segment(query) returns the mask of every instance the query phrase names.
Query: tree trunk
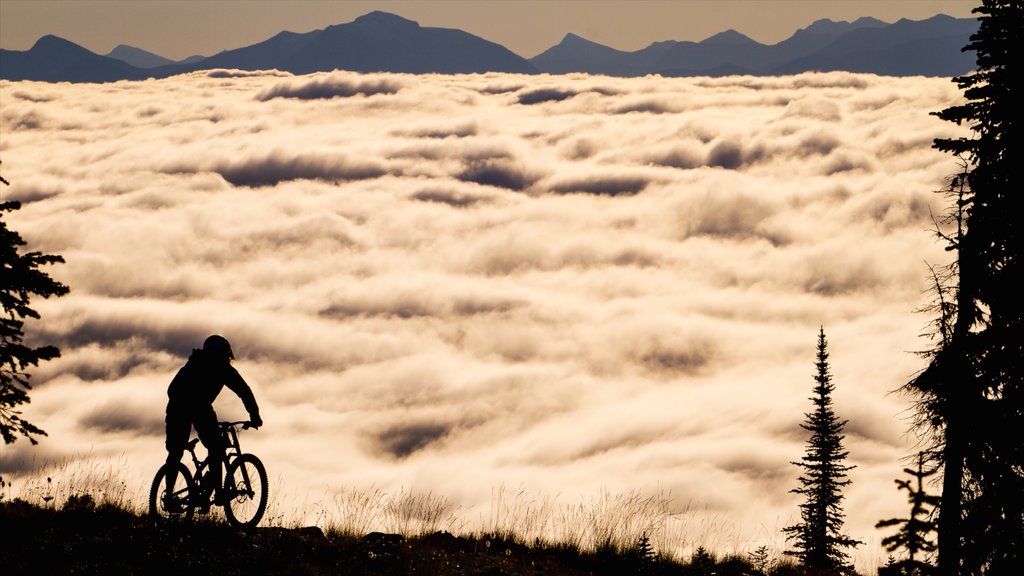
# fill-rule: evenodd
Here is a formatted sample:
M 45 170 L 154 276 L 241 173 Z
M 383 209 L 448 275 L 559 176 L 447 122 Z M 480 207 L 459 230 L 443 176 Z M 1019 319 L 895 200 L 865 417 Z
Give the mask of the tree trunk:
M 947 421 L 946 434 L 946 441 L 943 452 L 944 463 L 942 495 L 940 500 L 937 536 L 938 552 L 938 576 L 960 576 L 963 473 L 964 451 L 959 418 Z

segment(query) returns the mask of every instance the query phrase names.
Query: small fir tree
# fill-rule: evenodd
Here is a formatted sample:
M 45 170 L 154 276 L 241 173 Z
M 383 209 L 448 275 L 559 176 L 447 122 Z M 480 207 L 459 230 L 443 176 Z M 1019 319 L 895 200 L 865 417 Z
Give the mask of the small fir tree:
M 898 532 L 883 539 L 881 544 L 891 553 L 900 548 L 907 549 L 907 558 L 900 561 L 894 561 L 879 571 L 880 576 L 926 576 L 932 574 L 934 569 L 921 555 L 936 551 L 936 545 L 930 536 L 937 530 L 933 515 L 940 502 L 939 497 L 927 494 L 924 488 L 924 479 L 935 474 L 936 470 L 924 471 L 925 455 L 921 452 L 918 456 L 917 470 L 907 468 L 903 471 L 914 478 L 910 480 L 895 480 L 899 490 L 907 490 L 912 509 L 908 518 L 896 518 L 880 521 L 875 527 L 882 528 L 894 526 L 900 527 Z
M 645 531 L 639 539 L 635 550 L 635 554 L 639 565 L 639 574 L 650 574 L 657 560 L 657 555 L 653 546 Z
M 841 489 L 851 483 L 846 473 L 854 467 L 843 463 L 848 454 L 842 447 L 844 422 L 840 421 L 833 410 L 831 396 L 834 389 L 828 361 L 827 341 L 822 327 L 818 337 L 814 395 L 810 398 L 816 409 L 806 415 L 806 421 L 800 426 L 811 433 L 802 462 L 792 462 L 803 469 L 803 474 L 799 477 L 800 487 L 790 491 L 804 496 L 804 502 L 800 505 L 801 522 L 783 529 L 788 541 L 793 541 L 795 550 L 785 552 L 799 559 L 806 570 L 813 574 L 853 574 L 846 549 L 863 543 L 842 534 L 844 515 L 842 506 L 843 496 Z
M 749 562 L 755 570 L 755 573 L 761 575 L 766 575 L 772 563 L 769 556 L 769 551 L 767 545 L 762 545 L 753 551 L 748 553 Z
M 689 566 L 690 570 L 689 573 L 698 576 L 711 576 L 714 572 L 715 567 L 717 563 L 715 557 L 702 546 L 700 546 L 692 553 Z

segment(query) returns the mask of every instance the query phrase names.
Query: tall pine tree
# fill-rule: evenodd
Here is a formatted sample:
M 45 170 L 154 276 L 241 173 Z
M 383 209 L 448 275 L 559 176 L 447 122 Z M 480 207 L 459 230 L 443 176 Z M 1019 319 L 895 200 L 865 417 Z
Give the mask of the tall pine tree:
M 842 534 L 844 518 L 842 488 L 851 483 L 846 473 L 854 467 L 843 464 L 848 454 L 842 447 L 844 422 L 839 420 L 832 407 L 832 394 L 834 387 L 828 361 L 827 341 L 822 327 L 818 335 L 815 383 L 811 399 L 815 410 L 807 414 L 801 427 L 811 433 L 802 462 L 792 462 L 804 470 L 799 479 L 800 487 L 790 491 L 804 496 L 804 503 L 800 504 L 801 522 L 783 529 L 788 541 L 793 541 L 795 550 L 785 552 L 798 558 L 809 574 L 822 575 L 854 573 L 846 549 L 857 546 L 860 542 Z
M 971 127 L 973 137 L 935 140 L 935 148 L 954 154 L 965 163 L 964 173 L 954 179 L 955 199 L 950 213 L 957 230 L 952 234 L 940 234 L 955 257 L 942 274 L 936 275 L 938 298 L 937 340 L 928 367 L 907 384 L 907 389 L 919 398 L 917 421 L 930 441 L 929 454 L 943 475 L 938 530 L 939 574 L 949 576 L 1017 573 L 1024 562 L 1020 544 L 1024 541 L 1024 447 L 1019 437 L 1024 425 L 1024 298 L 1024 264 L 1020 261 L 1024 245 L 1019 148 L 1016 129 L 1020 107 L 1014 91 L 1024 37 L 1024 4 L 1019 0 L 984 0 L 975 12 L 979 14 L 979 29 L 965 49 L 977 53 L 977 71 L 953 80 L 964 90 L 965 102 L 937 113 L 942 119 Z

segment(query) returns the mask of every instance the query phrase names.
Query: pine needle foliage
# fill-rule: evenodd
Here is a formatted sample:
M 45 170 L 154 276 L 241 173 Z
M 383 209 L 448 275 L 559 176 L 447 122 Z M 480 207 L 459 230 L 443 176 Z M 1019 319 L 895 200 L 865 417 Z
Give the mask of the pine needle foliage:
M 843 463 L 849 453 L 843 447 L 843 429 L 847 421 L 838 418 L 832 406 L 832 394 L 835 388 L 830 371 L 827 341 L 822 327 L 818 336 L 814 393 L 810 399 L 815 407 L 800 426 L 810 433 L 805 454 L 801 461 L 792 463 L 803 470 L 799 480 L 800 486 L 790 491 L 804 496 L 804 501 L 800 506 L 801 522 L 782 529 L 788 541 L 792 541 L 795 549 L 784 552 L 797 558 L 808 572 L 814 574 L 852 574 L 853 570 L 847 549 L 863 543 L 842 533 L 844 520 L 842 488 L 851 483 L 846 473 L 854 467 Z
M 62 257 L 34 252 L 21 253 L 20 248 L 26 243 L 18 233 L 8 228 L 3 214 L 20 209 L 20 202 L 0 202 L 0 305 L 2 309 L 0 316 L 0 435 L 6 445 L 16 441 L 19 435 L 28 438 L 32 444 L 38 444 L 33 435 L 47 435 L 44 431 L 23 418 L 18 406 L 29 403 L 30 375 L 25 371 L 30 367 L 59 356 L 59 349 L 49 345 L 37 347 L 26 346 L 23 342 L 25 319 L 39 319 L 39 314 L 29 306 L 32 296 L 50 297 L 64 295 L 69 291 L 66 286 L 54 280 L 38 268 L 45 265 L 63 262 Z

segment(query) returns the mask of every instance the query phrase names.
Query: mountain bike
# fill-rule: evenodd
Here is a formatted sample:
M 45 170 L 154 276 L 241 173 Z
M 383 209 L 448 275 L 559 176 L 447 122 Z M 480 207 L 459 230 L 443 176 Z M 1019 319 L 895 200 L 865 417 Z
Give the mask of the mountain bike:
M 224 463 L 226 475 L 222 484 L 225 498 L 224 513 L 229 523 L 235 527 L 244 528 L 254 527 L 261 520 L 266 508 L 268 497 L 268 481 L 265 467 L 255 455 L 241 452 L 238 436 L 238 431 L 252 427 L 248 421 L 218 423 L 226 447 Z M 183 463 L 165 464 L 158 470 L 151 486 L 149 501 L 149 510 L 152 517 L 162 519 L 191 520 L 197 510 L 206 513 L 214 503 L 214 483 L 208 459 L 201 460 L 196 453 L 199 438 L 192 438 L 185 447 L 191 456 L 194 472 Z M 171 490 L 167 490 L 166 477 L 173 468 L 177 469 L 176 479 Z

